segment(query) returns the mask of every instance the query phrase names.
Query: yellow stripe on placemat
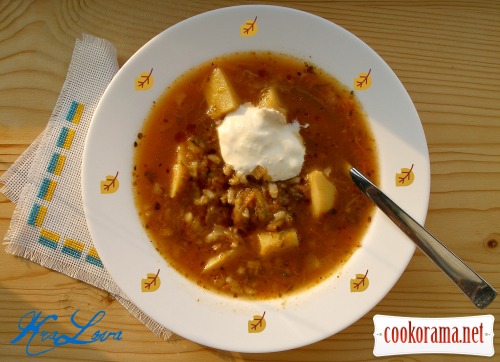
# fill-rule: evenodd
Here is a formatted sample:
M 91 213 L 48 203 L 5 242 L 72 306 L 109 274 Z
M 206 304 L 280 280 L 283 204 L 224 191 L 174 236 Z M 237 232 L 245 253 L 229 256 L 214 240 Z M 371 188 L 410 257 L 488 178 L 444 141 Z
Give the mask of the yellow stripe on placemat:
M 68 122 L 72 122 L 73 124 L 77 124 L 79 123 L 83 113 L 84 107 L 84 105 L 75 101 L 73 101 L 67 114 L 66 119 Z
M 52 249 L 56 249 L 60 238 L 59 234 L 56 233 L 46 229 L 42 228 L 40 231 L 38 242 L 43 245 L 48 247 Z
M 62 251 L 64 254 L 71 256 L 75 258 L 80 258 L 84 247 L 83 243 L 72 239 L 66 238 L 68 239 L 65 239 Z
M 36 204 L 34 204 L 28 217 L 27 223 L 30 225 L 40 227 L 43 223 L 47 210 L 47 207 L 42 205 Z
M 55 175 L 60 175 L 64 166 L 66 158 L 66 156 L 62 154 L 56 153 L 54 153 L 51 157 L 49 164 L 47 168 L 47 171 Z
M 47 201 L 51 201 L 57 184 L 55 181 L 48 178 L 45 178 L 42 182 L 37 196 L 39 198 Z
M 97 250 L 93 247 L 91 247 L 85 259 L 89 263 L 102 268 L 103 266 L 103 265 L 98 255 Z
M 56 145 L 67 150 L 70 149 L 75 135 L 75 130 L 67 128 L 68 127 L 63 127 L 60 132 Z

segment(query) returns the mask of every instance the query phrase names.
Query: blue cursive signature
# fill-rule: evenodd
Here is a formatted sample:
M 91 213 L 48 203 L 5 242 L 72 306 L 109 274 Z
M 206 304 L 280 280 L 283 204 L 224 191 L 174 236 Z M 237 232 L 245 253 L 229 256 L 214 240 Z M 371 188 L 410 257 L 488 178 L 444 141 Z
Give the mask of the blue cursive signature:
M 72 336 L 61 333 L 57 331 L 48 331 L 42 329 L 43 324 L 49 320 L 58 321 L 58 316 L 54 314 L 49 315 L 41 319 L 42 312 L 31 311 L 22 316 L 17 324 L 20 331 L 19 335 L 9 343 L 15 344 L 27 336 L 28 340 L 26 344 L 26 354 L 29 356 L 37 356 L 48 352 L 58 347 L 69 344 L 84 345 L 99 342 L 104 342 L 109 339 L 121 341 L 122 335 L 122 331 L 114 332 L 96 330 L 89 339 L 82 338 L 82 334 L 90 328 L 98 323 L 105 317 L 105 311 L 99 311 L 85 324 L 79 324 L 76 320 L 76 316 L 79 311 L 77 309 L 71 316 L 71 322 L 77 329 L 76 333 Z M 54 346 L 37 353 L 30 353 L 30 346 L 37 335 L 42 342 L 47 341 L 51 341 Z

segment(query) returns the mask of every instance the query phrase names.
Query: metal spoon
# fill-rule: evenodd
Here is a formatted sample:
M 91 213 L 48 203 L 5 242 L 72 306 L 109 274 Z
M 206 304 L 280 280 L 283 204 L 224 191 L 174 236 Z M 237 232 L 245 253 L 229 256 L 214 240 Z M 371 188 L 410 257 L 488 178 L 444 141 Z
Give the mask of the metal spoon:
M 397 205 L 361 173 L 352 166 L 349 170 L 352 179 L 365 195 L 373 201 L 377 207 L 383 211 L 442 271 L 463 291 L 478 308 L 482 309 L 488 306 L 495 298 L 497 294 L 496 290 L 444 245 Z

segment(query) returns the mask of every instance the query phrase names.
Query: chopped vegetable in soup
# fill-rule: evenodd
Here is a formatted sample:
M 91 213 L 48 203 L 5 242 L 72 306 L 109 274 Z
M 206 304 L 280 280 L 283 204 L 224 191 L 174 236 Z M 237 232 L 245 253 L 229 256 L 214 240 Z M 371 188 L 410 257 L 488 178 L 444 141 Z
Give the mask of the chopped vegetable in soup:
M 271 52 L 248 52 L 220 57 L 199 66 L 178 78 L 155 103 L 136 140 L 133 179 L 136 206 L 142 223 L 156 249 L 177 271 L 203 288 L 235 297 L 266 299 L 280 297 L 308 288 L 329 277 L 343 265 L 361 244 L 362 237 L 370 223 L 374 208 L 352 183 L 343 165 L 350 163 L 374 180 L 378 177 L 375 145 L 370 129 L 354 94 L 330 76 L 309 63 L 284 55 Z

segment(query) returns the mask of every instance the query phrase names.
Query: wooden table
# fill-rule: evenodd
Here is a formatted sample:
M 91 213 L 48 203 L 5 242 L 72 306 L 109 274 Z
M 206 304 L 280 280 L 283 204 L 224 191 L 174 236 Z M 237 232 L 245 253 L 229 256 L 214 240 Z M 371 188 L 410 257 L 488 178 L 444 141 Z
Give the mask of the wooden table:
M 385 59 L 406 87 L 417 108 L 425 130 L 431 159 L 432 185 L 426 227 L 496 287 L 500 287 L 500 77 L 500 3 L 489 0 L 477 1 L 411 1 L 378 0 L 374 1 L 299 1 L 267 2 L 301 9 L 323 17 L 349 30 L 369 45 Z M 462 294 L 421 252 L 417 251 L 404 274 L 392 290 L 376 307 L 357 322 L 340 333 L 315 344 L 295 350 L 272 354 L 241 354 L 209 349 L 175 335 L 168 341 L 159 339 L 105 292 L 26 260 L 0 252 L 0 360 L 165 361 L 343 361 L 396 360 L 374 357 L 373 316 L 379 314 L 420 317 L 452 317 L 488 314 L 500 317 L 500 302 L 496 301 L 485 311 L 477 310 Z M 7 169 L 45 127 L 64 81 L 76 38 L 87 33 L 110 40 L 116 46 L 120 65 L 153 36 L 176 23 L 199 13 L 236 3 L 222 0 L 200 1 L 5 1 L 0 1 L 0 174 Z M 122 339 L 84 346 L 66 345 L 35 358 L 26 357 L 25 343 L 10 344 L 18 333 L 18 320 L 32 310 L 58 315 L 60 320 L 51 326 L 64 334 L 75 330 L 69 318 L 76 309 L 89 316 L 103 309 L 107 314 L 100 324 L 102 330 L 123 330 Z M 407 361 L 470 361 L 471 357 L 452 355 L 412 355 L 396 359 Z M 0 235 L 7 233 L 14 205 L 0 194 Z M 497 322 L 495 346 L 498 354 L 500 329 Z

